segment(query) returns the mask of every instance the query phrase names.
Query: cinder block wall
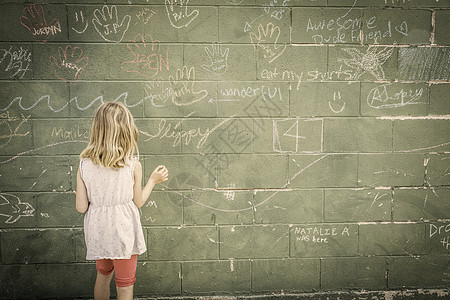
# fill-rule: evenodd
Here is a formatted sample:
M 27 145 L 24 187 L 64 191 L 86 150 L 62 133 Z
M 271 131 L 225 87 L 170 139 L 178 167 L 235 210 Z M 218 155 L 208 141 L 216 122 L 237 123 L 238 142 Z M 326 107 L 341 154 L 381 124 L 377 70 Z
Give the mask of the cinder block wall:
M 84 259 L 83 215 L 76 213 L 74 194 L 79 154 L 89 138 L 92 114 L 102 101 L 122 101 L 131 109 L 140 130 L 140 156 L 147 178 L 156 165 L 165 164 L 170 172 L 170 181 L 160 185 L 140 212 L 149 251 L 139 258 L 135 295 L 170 296 L 359 290 L 440 289 L 449 287 L 450 186 L 450 47 L 450 1 L 420 0 L 196 0 L 186 1 L 141 0 L 19 1 L 0 2 L 0 298 L 61 297 L 92 297 L 96 265 Z

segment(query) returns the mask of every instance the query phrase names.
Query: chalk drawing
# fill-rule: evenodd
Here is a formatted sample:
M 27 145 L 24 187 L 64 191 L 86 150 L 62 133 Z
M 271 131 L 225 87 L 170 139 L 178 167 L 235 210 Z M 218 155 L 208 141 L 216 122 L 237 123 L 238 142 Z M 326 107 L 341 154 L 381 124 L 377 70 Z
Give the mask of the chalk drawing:
M 172 97 L 172 91 L 170 88 L 169 83 L 165 82 L 161 80 L 162 81 L 151 81 L 146 83 L 144 87 L 144 90 L 146 94 L 151 103 L 153 107 L 161 108 L 166 106 L 166 102 Z
M 50 62 L 55 72 L 55 76 L 61 80 L 65 81 L 70 80 L 72 84 L 72 80 L 78 81 L 88 64 L 88 57 L 83 56 L 83 51 L 79 46 L 72 47 L 71 45 L 67 45 L 64 49 L 59 46 L 58 49 L 58 59 L 53 56 L 50 56 Z
M 152 9 L 145 7 L 144 7 L 140 9 L 140 10 L 136 15 L 136 16 L 143 24 L 147 24 L 152 17 L 158 12 L 157 10 L 155 11 Z
M 72 30 L 79 34 L 80 34 L 84 33 L 87 29 L 89 24 L 88 20 L 85 20 L 84 18 L 83 11 L 78 11 L 80 12 L 75 12 L 75 18 L 76 26 L 80 28 L 81 29 L 77 29 L 73 27 L 72 26 Z
M 177 28 L 181 28 L 186 27 L 199 15 L 199 11 L 195 9 L 189 12 L 188 7 L 189 0 L 165 0 L 165 5 L 168 17 L 170 22 L 173 27 Z
M 209 65 L 205 64 L 201 64 L 202 68 L 212 73 L 220 75 L 225 73 L 227 69 L 228 60 L 229 48 L 226 48 L 223 52 L 222 45 L 217 44 L 215 43 L 214 42 L 211 46 L 211 51 L 208 47 L 204 47 L 210 61 Z
M 387 83 L 375 87 L 371 89 L 367 97 L 367 103 L 369 107 L 378 109 L 389 108 L 397 108 L 409 105 L 420 104 L 427 104 L 427 102 L 417 102 L 423 95 L 423 88 L 412 90 L 414 89 L 404 89 L 402 88 L 397 92 L 392 93 L 392 88 L 394 88 L 391 83 Z M 390 88 L 388 91 L 388 86 Z
M 119 21 L 117 10 L 115 5 L 110 6 L 104 5 L 101 11 L 97 9 L 94 10 L 92 22 L 96 30 L 99 34 L 105 41 L 112 42 L 121 42 L 130 25 L 131 17 L 130 15 L 125 15 L 121 21 Z
M 60 22 L 56 19 L 54 19 L 48 24 L 45 17 L 43 8 L 41 4 L 32 4 L 24 8 L 22 15 L 20 17 L 20 22 L 23 26 L 27 28 L 34 39 L 44 44 L 48 39 L 50 35 L 55 35 L 61 32 L 61 27 Z
M 0 65 L 5 62 L 6 66 L 4 72 L 11 74 L 9 78 L 15 78 L 22 79 L 28 71 L 31 71 L 30 65 L 32 61 L 31 51 L 25 48 L 25 49 L 21 46 L 12 45 L 7 49 L 0 49 L 0 53 L 2 52 L 3 55 L 0 61 Z
M 403 47 L 399 49 L 399 64 L 398 69 L 401 76 L 402 77 L 408 80 L 450 80 L 450 48 L 444 47 L 411 47 L 403 48 Z
M 263 57 L 271 63 L 279 57 L 280 57 L 285 50 L 287 45 L 278 45 L 278 39 L 280 35 L 280 28 L 272 23 L 270 22 L 264 27 L 261 23 L 258 27 L 258 35 L 250 32 L 250 39 L 255 49 L 261 49 L 263 53 Z
M 5 193 L 0 193 L 0 216 L 6 217 L 5 224 L 12 224 L 17 222 L 20 218 L 25 217 L 34 216 L 35 209 L 28 203 L 20 201 L 20 198 L 14 195 Z
M 312 226 L 310 227 L 297 227 L 293 230 L 296 237 L 296 241 L 308 242 L 315 243 L 324 244 L 328 244 L 330 237 L 350 236 L 349 228 L 345 226 L 338 231 L 338 228 L 334 227 L 329 227 L 329 228 L 321 226 Z
M 430 238 L 436 235 L 439 239 L 440 237 L 440 243 L 444 249 L 449 250 L 450 240 L 450 224 L 439 225 L 431 224 L 430 223 L 429 230 L 429 236 Z
M 205 89 L 197 90 L 195 87 L 195 71 L 194 67 L 188 68 L 187 66 L 183 66 L 181 69 L 177 69 L 175 77 L 171 75 L 169 76 L 170 88 L 172 97 L 172 101 L 175 105 L 180 106 L 187 106 L 200 101 L 205 98 L 209 94 Z
M 145 35 L 137 34 L 132 42 L 126 44 L 131 53 L 132 59 L 121 63 L 121 69 L 127 72 L 137 73 L 143 77 L 149 79 L 155 77 L 158 73 L 164 69 L 169 70 L 169 47 L 167 47 L 165 53 L 160 48 L 160 41 L 152 38 L 152 36 L 148 34 Z
M 333 112 L 337 114 L 341 112 L 345 109 L 345 105 L 346 105 L 345 101 L 343 100 L 342 99 L 340 91 L 335 91 L 333 94 L 333 99 L 328 102 L 329 106 L 329 107 Z
M 8 111 L 5 113 L 0 114 L 0 149 L 8 145 L 14 137 L 23 137 L 29 135 L 30 133 L 29 131 L 23 132 L 19 132 L 22 126 L 30 119 L 31 115 L 25 116 L 22 113 L 20 117 L 11 117 Z
M 297 153 L 301 151 L 301 147 L 300 143 L 308 137 L 302 135 L 302 129 L 299 121 L 306 122 L 316 121 L 322 123 L 323 123 L 323 119 L 309 119 L 305 120 L 293 119 L 285 119 L 277 120 L 273 119 L 273 151 L 281 153 Z M 316 152 L 321 150 L 322 146 L 320 142 L 319 148 L 304 152 Z M 323 136 L 321 133 L 321 141 L 323 140 Z
M 384 70 L 383 69 L 383 65 L 390 57 L 393 53 L 394 47 L 381 47 L 369 46 L 364 53 L 356 48 L 343 48 L 344 51 L 351 55 L 351 58 L 337 59 L 354 70 L 354 73 L 351 80 L 359 80 L 361 76 L 367 73 L 371 74 L 375 79 L 380 80 L 385 78 Z M 381 48 L 381 50 L 377 49 Z

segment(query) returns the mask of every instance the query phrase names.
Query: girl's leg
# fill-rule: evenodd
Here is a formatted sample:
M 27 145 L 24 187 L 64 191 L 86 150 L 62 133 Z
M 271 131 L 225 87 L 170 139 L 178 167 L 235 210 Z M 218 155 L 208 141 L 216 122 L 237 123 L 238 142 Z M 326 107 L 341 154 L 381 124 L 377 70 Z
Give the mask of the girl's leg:
M 133 289 L 134 285 L 130 285 L 132 286 L 122 287 L 117 286 L 117 292 L 118 300 L 132 300 L 133 298 Z
M 108 274 L 110 275 L 104 275 L 99 272 L 97 272 L 97 276 L 94 289 L 94 296 L 95 300 L 109 300 L 110 294 L 110 284 L 113 274 L 113 273 Z
M 118 300 L 128 300 L 133 299 L 133 289 L 134 283 L 136 279 L 137 255 L 133 255 L 130 259 L 124 259 L 114 260 L 115 278 L 117 290 Z
M 102 259 L 96 261 L 97 275 L 96 281 L 94 289 L 94 296 L 95 300 L 102 300 L 106 299 L 109 300 L 110 294 L 110 283 L 113 275 L 114 267 L 113 261 L 108 259 Z

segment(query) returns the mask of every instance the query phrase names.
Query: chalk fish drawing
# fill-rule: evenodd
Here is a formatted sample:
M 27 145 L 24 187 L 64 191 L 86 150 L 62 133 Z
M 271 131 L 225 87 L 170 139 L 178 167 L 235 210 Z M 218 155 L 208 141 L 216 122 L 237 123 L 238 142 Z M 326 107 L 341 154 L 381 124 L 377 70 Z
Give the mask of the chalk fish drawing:
M 35 209 L 28 203 L 23 202 L 16 196 L 11 194 L 1 193 L 0 196 L 0 216 L 8 217 L 5 222 L 7 224 L 11 224 L 16 222 L 22 217 L 34 216 Z

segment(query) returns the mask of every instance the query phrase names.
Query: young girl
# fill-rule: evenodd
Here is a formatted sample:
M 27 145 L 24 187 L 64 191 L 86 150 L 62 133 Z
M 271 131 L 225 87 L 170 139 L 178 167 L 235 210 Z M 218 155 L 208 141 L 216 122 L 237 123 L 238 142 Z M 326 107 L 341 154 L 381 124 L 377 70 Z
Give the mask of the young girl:
M 96 260 L 97 276 L 94 289 L 95 299 L 109 299 L 110 291 L 110 283 L 114 270 L 118 299 L 132 299 L 137 263 L 137 255 L 144 253 L 146 249 L 138 208 L 142 207 L 148 198 L 155 185 L 168 180 L 168 170 L 163 166 L 158 166 L 152 173 L 143 190 L 141 186 L 142 178 L 142 166 L 138 159 L 134 157 L 134 153 L 139 154 L 137 145 L 138 133 L 134 120 L 129 110 L 121 103 L 103 103 L 96 111 L 92 126 L 90 141 L 87 147 L 80 155 L 80 164 L 77 175 L 76 208 L 80 213 L 85 213 L 84 224 L 84 229 L 87 252 L 86 260 Z

